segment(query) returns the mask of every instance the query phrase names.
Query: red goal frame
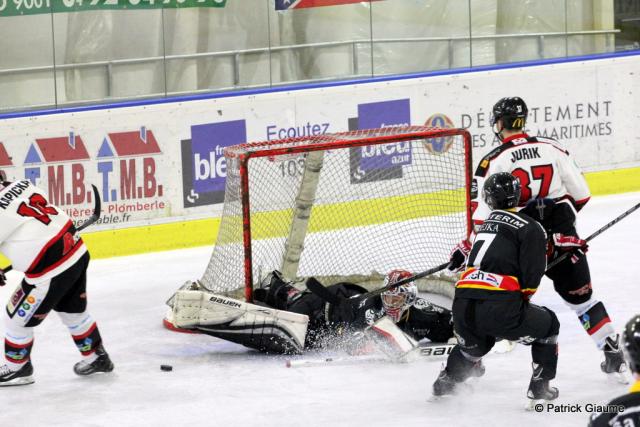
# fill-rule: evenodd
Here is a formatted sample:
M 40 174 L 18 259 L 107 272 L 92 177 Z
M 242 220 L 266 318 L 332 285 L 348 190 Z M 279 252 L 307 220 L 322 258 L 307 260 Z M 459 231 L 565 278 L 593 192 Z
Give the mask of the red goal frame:
M 252 302 L 253 280 L 251 219 L 249 177 L 249 162 L 252 158 L 284 156 L 317 151 L 372 145 L 387 144 L 397 142 L 453 136 L 463 136 L 465 158 L 467 235 L 470 235 L 472 228 L 470 204 L 470 193 L 472 174 L 472 142 L 470 133 L 466 129 L 458 128 L 437 128 L 422 126 L 407 126 L 377 129 L 361 130 L 305 137 L 290 138 L 273 141 L 249 142 L 228 147 L 223 151 L 226 158 L 234 158 L 238 160 L 240 177 L 243 232 L 245 289 L 245 297 L 248 302 Z

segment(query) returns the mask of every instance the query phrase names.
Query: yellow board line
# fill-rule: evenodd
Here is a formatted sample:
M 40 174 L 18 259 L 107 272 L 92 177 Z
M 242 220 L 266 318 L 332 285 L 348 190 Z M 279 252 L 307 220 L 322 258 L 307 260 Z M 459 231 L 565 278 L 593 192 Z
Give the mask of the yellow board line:
M 83 233 L 83 238 L 90 250 L 93 258 L 102 258 L 200 246 L 214 246 L 220 223 L 219 218 L 183 221 L 139 227 L 126 228 L 115 230 Z M 321 223 L 314 222 L 313 215 L 309 227 L 314 231 L 335 229 L 360 225 L 372 224 L 376 222 L 373 216 L 349 215 L 346 220 L 338 220 L 345 216 L 331 215 L 332 210 L 341 210 L 348 207 L 352 212 L 377 212 L 384 205 L 389 206 L 390 199 L 350 202 L 319 207 L 323 214 L 318 216 L 335 218 Z M 640 191 L 640 168 L 629 168 L 606 171 L 594 172 L 585 174 L 593 196 Z M 254 237 L 258 239 L 277 236 L 285 236 L 288 230 L 275 227 L 270 229 L 270 224 L 285 223 L 282 219 L 283 215 L 292 215 L 291 211 L 278 211 L 258 215 L 254 224 Z M 394 221 L 410 219 L 412 210 L 406 208 L 426 195 L 417 196 L 400 196 L 392 197 L 391 203 L 398 208 L 385 213 L 386 221 Z M 447 214 L 461 210 L 456 205 L 445 208 Z M 5 258 L 0 256 L 0 265 L 5 266 L 9 264 Z

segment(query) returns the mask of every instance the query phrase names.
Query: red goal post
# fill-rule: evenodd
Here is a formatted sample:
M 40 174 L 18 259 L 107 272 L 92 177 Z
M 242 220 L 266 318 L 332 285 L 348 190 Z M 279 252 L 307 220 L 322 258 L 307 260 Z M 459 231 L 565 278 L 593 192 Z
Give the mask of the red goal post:
M 252 290 L 266 274 L 275 269 L 281 270 L 287 278 L 294 281 L 314 276 L 327 286 L 344 280 L 377 288 L 388 270 L 402 268 L 416 273 L 447 261 L 452 246 L 471 232 L 470 193 L 472 160 L 470 133 L 463 129 L 410 126 L 382 128 L 242 144 L 226 148 L 227 176 L 224 207 L 215 247 L 207 268 L 200 281 L 201 285 L 213 292 L 252 300 Z

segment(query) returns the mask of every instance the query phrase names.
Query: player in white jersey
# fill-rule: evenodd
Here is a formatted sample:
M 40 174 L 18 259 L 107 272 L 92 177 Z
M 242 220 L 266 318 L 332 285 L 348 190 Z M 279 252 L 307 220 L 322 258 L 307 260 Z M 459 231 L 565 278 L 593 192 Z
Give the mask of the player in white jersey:
M 576 313 L 587 333 L 592 337 L 599 349 L 604 350 L 605 360 L 600 366 L 603 371 L 610 374 L 623 372 L 626 367 L 619 343 L 619 337 L 615 332 L 604 305 L 593 296 L 589 267 L 585 254 L 587 247 L 586 241 L 579 238 L 575 226 L 577 212 L 590 200 L 590 191 L 581 171 L 567 151 L 562 148 L 557 141 L 544 137 L 532 137 L 524 131 L 528 110 L 524 101 L 517 97 L 499 99 L 493 108 L 492 126 L 495 133 L 503 143 L 481 159 L 475 173 L 471 189 L 471 203 L 474 225 L 481 225 L 490 210 L 483 199 L 478 196 L 478 189 L 483 187 L 485 179 L 498 172 L 507 172 L 517 177 L 522 187 L 519 208 L 541 223 L 550 237 L 550 259 L 556 258 L 562 251 L 572 250 L 573 254 L 545 273 L 553 281 L 555 290 Z M 460 253 L 468 252 L 468 242 L 462 242 L 454 251 Z
M 87 249 L 69 217 L 60 209 L 48 203 L 44 192 L 27 181 L 8 182 L 0 171 L 0 250 L 12 263 L 13 269 L 24 272 L 24 278 L 10 298 L 4 311 L 5 329 L 5 364 L 0 367 L 0 386 L 22 385 L 33 383 L 33 368 L 30 358 L 34 337 L 34 328 L 43 321 L 51 310 L 56 311 L 64 324 L 68 327 L 74 341 L 84 359 L 74 365 L 74 372 L 79 375 L 88 375 L 98 372 L 108 372 L 113 370 L 113 365 L 104 349 L 96 323 L 87 311 L 86 286 L 86 272 L 90 258 Z M 4 272 L 0 272 L 0 286 L 5 284 Z

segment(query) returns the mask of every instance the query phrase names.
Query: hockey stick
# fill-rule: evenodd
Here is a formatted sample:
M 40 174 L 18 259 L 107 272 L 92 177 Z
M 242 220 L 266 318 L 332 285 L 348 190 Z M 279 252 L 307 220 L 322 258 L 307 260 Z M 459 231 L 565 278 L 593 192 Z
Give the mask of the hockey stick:
M 306 357 L 286 360 L 285 366 L 289 368 L 304 367 L 357 364 L 365 362 L 386 362 L 409 363 L 418 360 L 440 360 L 451 353 L 456 344 L 452 343 L 433 343 L 429 342 L 420 345 L 406 354 L 398 358 L 394 358 L 383 354 L 368 354 L 352 356 Z M 512 351 L 515 343 L 507 342 L 508 344 L 501 347 L 493 347 L 489 354 L 502 354 Z
M 94 196 L 94 209 L 92 215 L 84 222 L 76 228 L 76 231 L 79 232 L 85 229 L 96 222 L 100 218 L 101 212 L 101 199 L 98 190 L 96 186 L 92 184 L 92 189 Z M 10 265 L 3 269 L 2 268 L 2 273 L 7 273 L 13 269 L 12 265 Z
M 597 230 L 585 239 L 586 243 L 590 241 L 601 234 L 608 229 L 635 211 L 640 208 L 640 203 L 638 203 L 599 229 Z M 567 251 L 554 260 L 548 264 L 546 271 L 548 271 L 555 266 L 571 255 L 575 251 Z
M 77 228 L 77 233 L 83 230 L 94 223 L 100 218 L 101 212 L 101 199 L 98 190 L 96 186 L 92 184 L 92 188 L 94 196 L 94 210 L 91 216 Z
M 360 306 L 369 298 L 383 293 L 389 290 L 402 285 L 428 276 L 444 269 L 450 264 L 447 262 L 425 271 L 403 279 L 376 290 L 365 293 L 354 298 L 342 299 L 333 294 L 321 283 L 313 277 L 307 278 L 306 285 L 310 291 L 331 304 L 338 304 L 343 301 L 347 302 L 352 306 Z
M 348 356 L 311 357 L 292 359 L 286 360 L 285 367 L 307 367 L 318 366 L 335 365 L 356 364 L 364 362 L 390 362 L 407 363 L 416 360 L 426 358 L 435 358 L 449 355 L 455 346 L 455 344 L 445 343 L 428 343 L 419 346 L 399 357 L 392 357 L 388 355 L 380 354 L 368 354 Z

